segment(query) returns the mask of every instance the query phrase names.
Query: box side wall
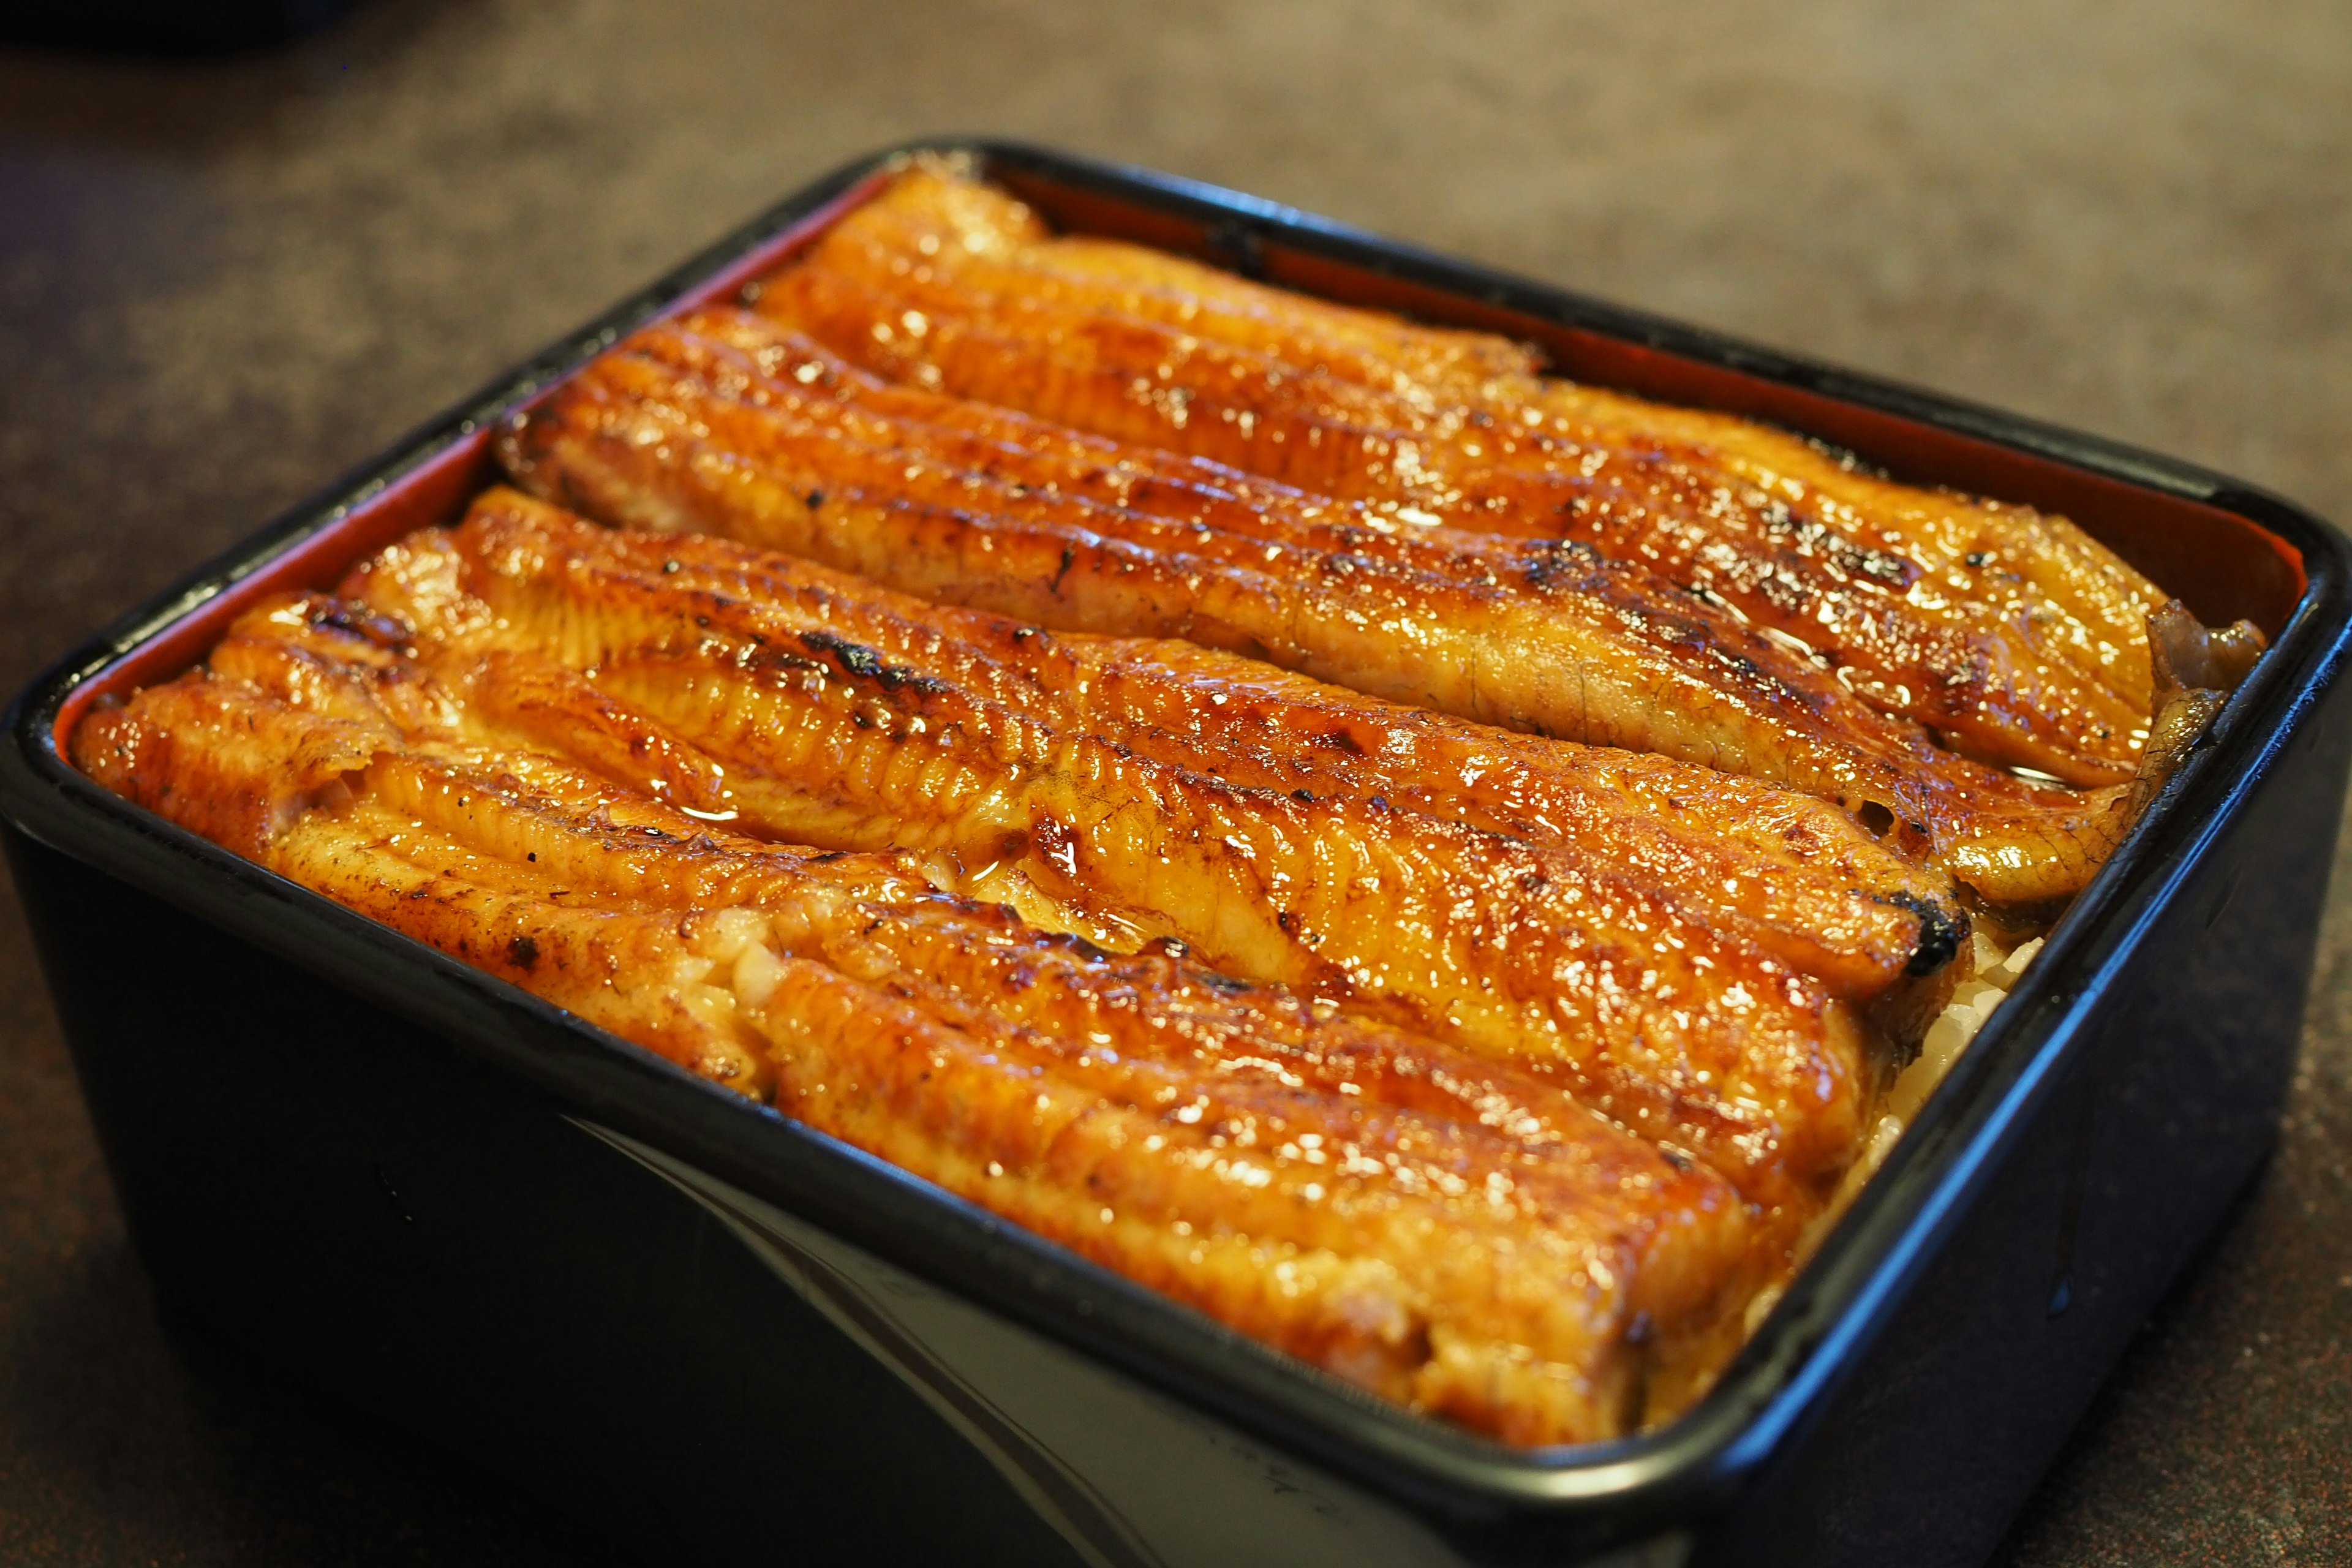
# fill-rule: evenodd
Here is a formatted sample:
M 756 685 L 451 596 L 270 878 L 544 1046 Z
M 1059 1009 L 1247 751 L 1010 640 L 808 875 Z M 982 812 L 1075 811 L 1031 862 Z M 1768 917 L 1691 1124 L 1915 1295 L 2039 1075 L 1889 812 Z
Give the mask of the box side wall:
M 2150 924 L 1997 1155 L 1960 1218 L 1869 1351 L 1839 1369 L 1836 1388 L 1694 1563 L 1967 1566 L 1990 1553 L 2153 1305 L 2220 1226 L 2271 1150 L 2296 1056 L 2352 747 L 2352 694 L 2338 689 L 2313 713 Z
M 139 890 L 11 833 L 9 858 L 137 1249 L 169 1317 L 226 1344 L 246 1359 L 457 1450 L 602 1530 L 646 1563 L 723 1563 L 804 1552 L 815 1559 L 1074 1564 L 1078 1561 L 961 1436 L 761 1266 L 699 1205 L 564 1120 L 555 1104 L 458 1047 Z M 125 952 L 143 955 L 141 984 L 124 985 L 116 966 Z

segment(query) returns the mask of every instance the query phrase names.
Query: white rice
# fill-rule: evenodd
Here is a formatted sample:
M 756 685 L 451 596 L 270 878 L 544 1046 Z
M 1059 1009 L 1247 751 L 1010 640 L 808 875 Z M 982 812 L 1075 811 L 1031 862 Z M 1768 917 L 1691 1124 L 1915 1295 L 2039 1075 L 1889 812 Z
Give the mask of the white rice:
M 1813 1222 L 1799 1249 L 1801 1257 L 1809 1254 L 1877 1170 L 1921 1107 L 2042 949 L 2043 940 L 2036 937 L 2005 951 L 1979 931 L 1973 935 L 1976 975 L 1957 984 L 1952 999 L 1926 1031 L 1918 1056 L 1898 1074 L 1887 1093 L 1866 1144 L 1823 1213 Z M 1774 1288 L 1759 1294 L 1748 1314 L 1751 1332 L 1780 1293 Z

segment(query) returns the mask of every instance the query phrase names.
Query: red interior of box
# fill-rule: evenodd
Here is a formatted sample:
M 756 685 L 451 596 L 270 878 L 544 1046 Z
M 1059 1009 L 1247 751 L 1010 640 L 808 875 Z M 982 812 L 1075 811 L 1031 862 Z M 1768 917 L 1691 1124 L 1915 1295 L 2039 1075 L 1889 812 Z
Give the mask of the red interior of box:
M 1820 437 L 1851 449 L 1902 479 L 2032 505 L 2071 517 L 2153 579 L 2175 591 L 2210 625 L 2248 617 L 2275 637 L 2307 585 L 2301 552 L 2252 521 L 2216 508 L 1804 390 L 1542 320 L 1275 244 L 1263 252 L 1267 279 L 1335 300 L 1406 312 L 1424 320 L 1502 332 L 1537 344 L 1565 375 L 1664 400 L 1753 416 Z M 268 593 L 331 587 L 351 565 L 411 531 L 452 521 L 496 473 L 488 430 L 460 439 L 81 684 L 60 707 L 53 733 L 59 751 L 89 703 L 169 678 L 196 663 L 240 613 Z M 1057 226 L 1216 258 L 1206 226 L 1184 216 L 1019 171 L 998 176 Z M 665 314 L 724 299 L 801 250 L 887 181 L 879 172 L 687 291 Z

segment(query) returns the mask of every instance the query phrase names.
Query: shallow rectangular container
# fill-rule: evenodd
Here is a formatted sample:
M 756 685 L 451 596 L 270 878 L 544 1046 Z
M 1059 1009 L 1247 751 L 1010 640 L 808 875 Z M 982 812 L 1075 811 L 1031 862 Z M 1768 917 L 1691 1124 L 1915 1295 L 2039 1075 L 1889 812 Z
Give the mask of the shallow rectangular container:
M 1901 477 L 2027 502 L 2072 516 L 2217 624 L 2250 616 L 2274 645 L 1708 1398 L 1664 1430 L 1604 1445 L 1514 1451 L 1390 1406 L 174 827 L 98 787 L 65 762 L 62 742 L 80 712 L 195 663 L 238 610 L 270 590 L 320 585 L 404 531 L 452 519 L 489 476 L 495 423 L 638 324 L 686 304 L 729 298 L 879 187 L 905 147 L 862 161 L 802 192 L 74 653 L 17 698 L 0 746 L 0 812 L 16 881 L 140 1255 L 171 1313 L 312 1385 L 454 1447 L 540 1493 L 647 1563 L 716 1564 L 791 1560 L 1133 1564 L 1970 1564 L 1987 1554 L 2150 1306 L 2218 1225 L 2267 1152 L 2294 1058 L 2352 742 L 2342 684 L 2352 583 L 2340 537 L 2286 501 L 2188 465 L 1771 352 L 1374 238 L 1247 196 L 1010 144 L 948 142 L 1066 228 L 1141 240 L 1314 293 L 1531 340 L 1569 376 L 1774 421 L 1848 447 Z

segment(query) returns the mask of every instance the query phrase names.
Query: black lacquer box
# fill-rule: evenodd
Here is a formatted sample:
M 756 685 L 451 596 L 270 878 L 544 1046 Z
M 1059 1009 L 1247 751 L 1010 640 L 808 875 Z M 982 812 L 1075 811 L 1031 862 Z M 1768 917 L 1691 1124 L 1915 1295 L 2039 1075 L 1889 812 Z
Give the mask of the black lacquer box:
M 771 1113 L 124 803 L 68 766 L 61 740 L 87 706 L 190 666 L 258 594 L 319 585 L 405 531 L 454 517 L 490 476 L 490 427 L 622 333 L 666 310 L 731 295 L 876 190 L 901 149 L 857 163 L 788 201 L 72 655 L 16 700 L 0 751 L 0 806 L 17 882 L 141 1256 L 170 1311 L 298 1378 L 465 1452 L 655 1564 L 812 1561 L 1225 1565 L 1974 1563 L 1989 1551 L 2141 1320 L 2264 1159 L 2291 1070 L 2352 742 L 2341 684 L 2352 600 L 2346 542 L 2293 505 L 2194 467 L 1779 354 L 1357 234 L 1253 198 L 1013 145 L 950 142 L 1059 225 L 1202 256 L 1299 289 L 1531 340 L 1574 378 L 1771 420 L 1850 448 L 1903 478 L 2029 502 L 2073 517 L 2216 624 L 2251 616 L 2274 645 L 1708 1398 L 1672 1426 L 1623 1442 L 1513 1451 L 1381 1404 L 856 1151 Z

